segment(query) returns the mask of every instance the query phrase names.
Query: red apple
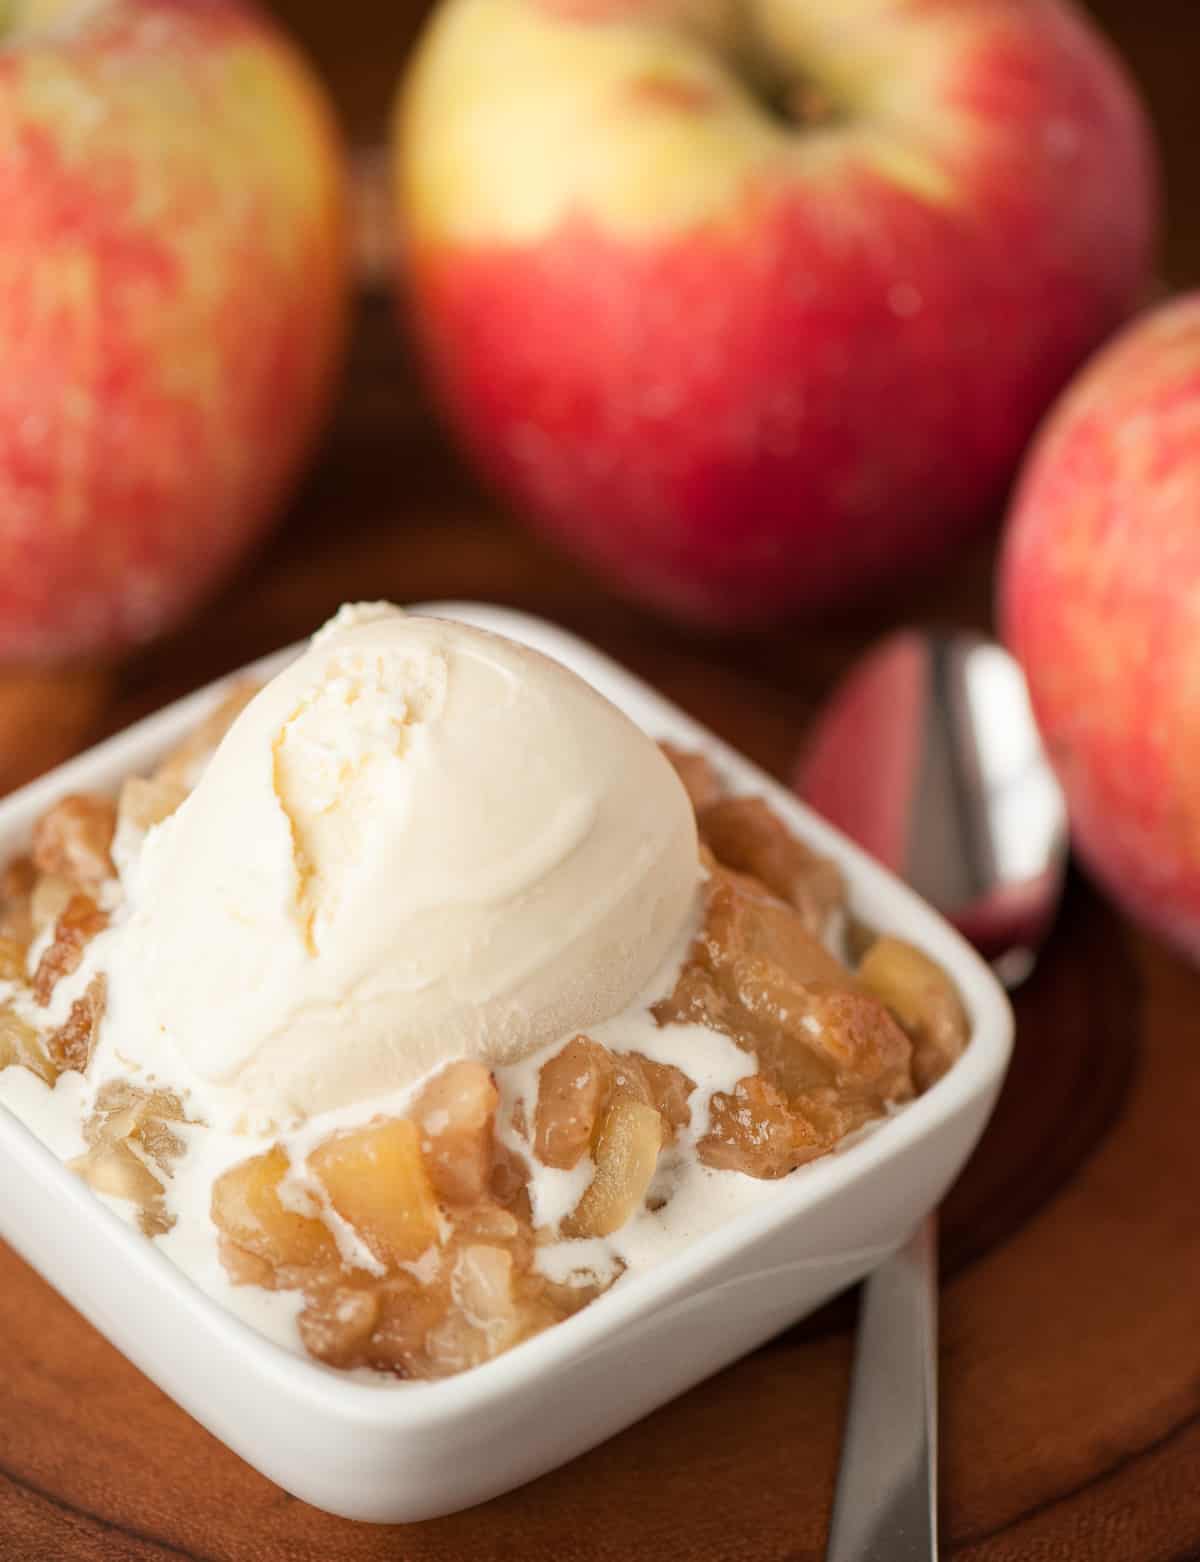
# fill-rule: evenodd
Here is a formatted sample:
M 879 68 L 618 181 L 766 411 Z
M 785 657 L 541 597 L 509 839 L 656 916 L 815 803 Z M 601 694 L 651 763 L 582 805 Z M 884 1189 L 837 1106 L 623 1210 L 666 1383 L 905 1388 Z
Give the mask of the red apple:
M 326 98 L 306 65 L 273 26 L 236 0 L 9 0 L 0 14 L 0 658 L 47 658 L 121 648 L 167 629 L 214 585 L 263 532 L 296 469 L 324 407 L 343 332 L 346 275 L 338 147 Z
M 1025 668 L 1036 715 L 1068 797 L 1076 846 L 1091 869 L 1129 910 L 1200 958 L 1200 294 L 1160 308 L 1136 323 L 1093 361 L 1056 407 L 1031 456 L 1016 496 L 1001 566 L 1001 617 L 1006 638 Z
M 593 563 L 626 592 L 683 620 L 735 627 L 836 601 L 924 561 L 985 520 L 1043 410 L 1085 354 L 1125 316 L 1146 282 L 1158 188 L 1147 123 L 1122 68 L 1077 9 L 1054 0 L 442 0 L 396 102 L 395 181 L 415 320 L 450 419 L 490 477 L 549 534 Z

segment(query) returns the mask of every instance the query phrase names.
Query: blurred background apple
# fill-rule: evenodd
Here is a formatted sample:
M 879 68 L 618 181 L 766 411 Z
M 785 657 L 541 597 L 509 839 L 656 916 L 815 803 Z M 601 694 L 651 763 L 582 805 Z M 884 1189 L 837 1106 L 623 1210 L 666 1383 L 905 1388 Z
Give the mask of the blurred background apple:
M 1059 0 L 760 0 L 618 0 L 570 5 L 544 0 L 442 0 L 419 46 L 395 113 L 395 179 L 416 328 L 453 427 L 515 506 L 634 597 L 697 625 L 748 626 L 840 600 L 927 562 L 988 517 L 1042 411 L 1086 352 L 1123 319 L 1147 283 L 1158 188 L 1147 126 L 1124 71 L 1083 14 Z
M 1001 566 L 1001 617 L 1009 644 L 1024 665 L 1036 713 L 1070 804 L 1075 846 L 1122 905 L 1200 958 L 1200 294 L 1158 308 L 1100 354 L 1063 398 L 1036 444 L 1017 494 Z
M 56 658 L 127 647 L 168 629 L 219 581 L 262 533 L 295 473 L 325 408 L 343 334 L 345 275 L 339 150 L 325 93 L 290 43 L 258 14 L 230 0 L 8 0 L 0 15 L 0 658 Z

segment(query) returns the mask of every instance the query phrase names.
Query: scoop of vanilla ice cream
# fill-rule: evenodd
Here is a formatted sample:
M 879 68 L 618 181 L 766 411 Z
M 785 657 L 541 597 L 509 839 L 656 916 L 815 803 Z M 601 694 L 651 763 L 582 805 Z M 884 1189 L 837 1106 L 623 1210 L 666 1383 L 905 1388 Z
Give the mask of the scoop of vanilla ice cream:
M 651 740 L 608 701 L 565 667 L 531 649 L 462 624 L 374 608 L 339 615 L 300 658 L 262 690 L 231 727 L 189 799 L 150 834 L 128 878 L 129 917 L 109 940 L 109 1021 L 140 1055 L 166 1044 L 193 1073 L 254 1113 L 279 1121 L 353 1103 L 399 1088 L 455 1056 L 508 1064 L 549 1041 L 612 1017 L 641 992 L 679 938 L 695 904 L 700 875 L 693 811 L 674 771 Z

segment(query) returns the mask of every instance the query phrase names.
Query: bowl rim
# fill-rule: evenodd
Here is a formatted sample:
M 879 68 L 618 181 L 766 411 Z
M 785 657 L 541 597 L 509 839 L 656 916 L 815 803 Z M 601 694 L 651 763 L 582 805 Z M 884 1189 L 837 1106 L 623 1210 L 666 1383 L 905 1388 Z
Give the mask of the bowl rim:
M 611 696 L 615 690 L 664 718 L 654 735 L 699 746 L 744 790 L 759 790 L 805 839 L 837 860 L 846 873 L 852 897 L 869 904 L 885 926 L 898 926 L 941 961 L 958 984 L 972 1020 L 972 1037 L 964 1054 L 933 1088 L 862 1138 L 780 1179 L 776 1196 L 748 1207 L 647 1270 L 633 1272 L 576 1314 L 489 1362 L 447 1379 L 405 1383 L 364 1381 L 296 1354 L 264 1336 L 209 1295 L 143 1235 L 100 1202 L 6 1106 L 0 1113 L 0 1162 L 11 1156 L 42 1185 L 49 1197 L 81 1219 L 107 1222 L 114 1260 L 128 1266 L 129 1281 L 157 1293 L 161 1305 L 178 1308 L 184 1324 L 207 1334 L 290 1400 L 346 1424 L 430 1429 L 479 1411 L 556 1368 L 564 1359 L 586 1356 L 643 1315 L 687 1298 L 707 1271 L 723 1271 L 742 1252 L 839 1196 L 922 1140 L 935 1137 L 1003 1078 L 1012 1051 L 1013 1019 L 1007 996 L 984 961 L 937 912 L 769 775 L 633 674 L 574 634 L 538 617 L 482 603 L 446 601 L 415 604 L 410 611 L 455 619 L 521 639 L 572 665 Z M 97 775 L 131 774 L 194 724 L 231 684 L 247 676 L 271 676 L 307 644 L 300 641 L 227 674 L 130 726 L 0 801 L 0 850 L 59 795 L 98 784 Z M 871 1257 L 884 1258 L 895 1244 L 887 1244 Z

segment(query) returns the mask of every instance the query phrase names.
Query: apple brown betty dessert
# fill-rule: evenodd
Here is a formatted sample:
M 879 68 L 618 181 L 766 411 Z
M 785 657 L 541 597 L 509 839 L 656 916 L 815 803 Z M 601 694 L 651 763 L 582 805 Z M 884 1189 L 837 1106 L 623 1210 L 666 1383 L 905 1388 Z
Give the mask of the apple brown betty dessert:
M 610 1236 L 645 1208 L 660 1157 L 691 1124 L 700 1084 L 679 1068 L 577 1035 L 541 1063 L 533 1109 L 518 1107 L 500 1135 L 498 1081 L 477 1061 L 453 1062 L 425 1082 L 403 1113 L 330 1133 L 308 1152 L 302 1180 L 282 1142 L 230 1166 L 213 1184 L 211 1208 L 226 1272 L 235 1284 L 301 1293 L 299 1336 L 312 1357 L 337 1368 L 366 1367 L 413 1379 L 437 1378 L 479 1364 L 580 1309 L 617 1277 L 621 1264 L 582 1283 L 543 1271 L 537 1257 L 548 1244 Z M 746 1054 L 746 1075 L 730 1090 L 709 1093 L 694 1153 L 703 1166 L 758 1179 L 781 1179 L 935 1083 L 967 1045 L 968 1020 L 956 988 L 936 962 L 896 936 L 876 936 L 850 919 L 839 868 L 796 839 L 761 798 L 727 794 L 706 758 L 665 746 L 694 805 L 707 873 L 699 926 L 673 990 L 652 1008 L 657 1025 L 700 1024 L 728 1038 Z M 116 801 L 86 794 L 64 798 L 39 819 L 29 854 L 9 863 L 0 886 L 0 975 L 42 1008 L 108 919 L 114 853 L 126 832 L 141 833 L 176 809 L 230 722 L 255 690 L 243 685 L 151 777 L 127 780 Z M 87 1152 L 72 1165 L 99 1191 L 134 1203 L 149 1236 L 170 1228 L 164 1192 L 181 1153 L 187 1104 L 175 1094 L 111 1081 L 100 1089 L 85 1129 Z M 97 977 L 54 1029 L 29 1023 L 29 1001 L 0 1006 L 0 1067 L 21 1064 L 50 1085 L 66 1070 L 86 1071 L 105 1003 L 103 977 Z M 577 1201 L 554 1227 L 535 1226 L 530 1180 L 533 1166 L 586 1173 Z

